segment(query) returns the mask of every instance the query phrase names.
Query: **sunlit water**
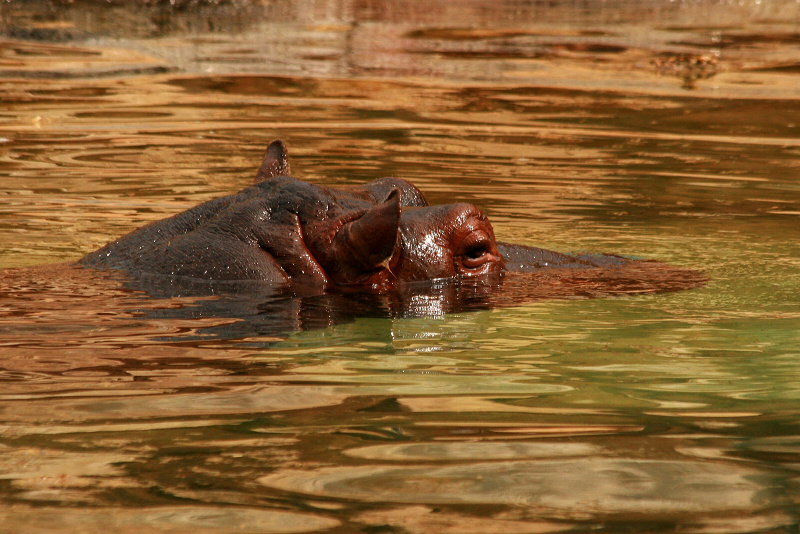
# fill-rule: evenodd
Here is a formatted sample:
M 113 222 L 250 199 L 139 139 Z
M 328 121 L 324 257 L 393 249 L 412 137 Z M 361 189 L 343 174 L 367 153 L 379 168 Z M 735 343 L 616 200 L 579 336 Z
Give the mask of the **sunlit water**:
M 795 2 L 657 2 L 433 3 L 424 12 L 400 1 L 316 3 L 304 10 L 277 1 L 261 7 L 175 10 L 2 5 L 4 39 L 0 43 L 0 268 L 0 291 L 0 532 L 562 532 L 796 532 L 800 521 L 800 306 L 800 76 L 800 6 Z M 268 141 L 285 139 L 297 177 L 324 185 L 352 184 L 388 174 L 412 180 L 435 203 L 465 200 L 484 207 L 501 239 L 559 250 L 620 253 L 703 270 L 711 281 L 703 288 L 667 294 L 595 299 L 541 299 L 516 307 L 446 313 L 427 301 L 418 317 L 358 313 L 328 322 L 299 303 L 277 328 L 237 330 L 238 318 L 215 313 L 213 297 L 153 299 L 110 275 L 51 264 L 70 262 L 127 231 L 250 184 Z

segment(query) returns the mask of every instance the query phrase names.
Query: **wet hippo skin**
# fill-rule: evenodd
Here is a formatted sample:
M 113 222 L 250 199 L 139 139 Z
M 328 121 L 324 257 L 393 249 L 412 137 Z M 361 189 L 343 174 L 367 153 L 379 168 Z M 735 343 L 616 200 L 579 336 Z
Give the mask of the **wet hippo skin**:
M 697 272 L 650 261 L 628 259 L 612 255 L 569 255 L 534 247 L 498 242 L 488 218 L 476 205 L 461 203 L 430 206 L 421 191 L 407 181 L 385 177 L 358 187 L 327 188 L 291 177 L 285 145 L 275 140 L 267 149 L 253 186 L 234 194 L 214 199 L 174 216 L 140 228 L 85 256 L 78 264 L 92 269 L 121 271 L 154 287 L 153 282 L 168 280 L 171 287 L 181 286 L 181 293 L 191 293 L 208 283 L 270 290 L 288 290 L 297 295 L 361 289 L 374 293 L 414 293 L 424 281 L 479 282 L 484 285 L 479 294 L 491 293 L 514 272 L 503 293 L 512 292 L 510 303 L 552 296 L 591 296 L 669 291 L 696 287 L 706 280 Z

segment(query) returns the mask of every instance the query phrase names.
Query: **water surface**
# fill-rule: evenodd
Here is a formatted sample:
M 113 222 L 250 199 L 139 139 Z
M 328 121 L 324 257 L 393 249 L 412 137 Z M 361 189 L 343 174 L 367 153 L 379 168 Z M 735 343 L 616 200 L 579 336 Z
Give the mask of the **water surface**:
M 424 13 L 401 1 L 317 2 L 303 11 L 286 4 L 186 8 L 4 3 L 0 66 L 0 268 L 0 288 L 0 532 L 419 532 L 795 532 L 799 525 L 800 377 L 800 246 L 796 235 L 800 203 L 800 6 L 795 2 L 492 2 L 433 2 Z M 336 301 L 280 303 L 297 309 L 278 329 L 242 328 L 238 317 L 216 313 L 214 296 L 153 299 L 112 275 L 62 266 L 127 231 L 250 184 L 268 141 L 285 139 L 297 177 L 323 185 L 355 184 L 387 174 L 411 180 L 435 203 L 465 200 L 484 207 L 501 239 L 568 252 L 616 252 L 705 271 L 709 284 L 684 292 L 597 299 L 537 299 L 523 306 L 451 312 L 421 298 L 416 316 L 376 313 L 338 317 Z

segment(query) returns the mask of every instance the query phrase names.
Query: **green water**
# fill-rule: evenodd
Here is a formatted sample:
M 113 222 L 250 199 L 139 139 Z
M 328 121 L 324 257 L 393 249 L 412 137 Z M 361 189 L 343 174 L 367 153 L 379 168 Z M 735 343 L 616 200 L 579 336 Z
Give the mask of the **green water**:
M 796 228 L 800 211 L 800 6 L 795 2 L 432 2 L 425 11 L 401 1 L 237 4 L 146 7 L 11 3 L 0 6 L 0 268 L 0 293 L 0 532 L 388 532 L 395 533 L 588 532 L 796 532 L 800 521 L 800 301 L 800 247 Z M 43 265 L 73 261 L 127 231 L 250 184 L 267 142 L 285 139 L 297 177 L 323 185 L 351 184 L 391 174 L 414 182 L 433 204 L 464 200 L 485 208 L 500 239 L 558 250 L 620 253 L 703 270 L 710 282 L 702 288 L 676 293 L 603 299 L 543 299 L 515 307 L 447 314 L 411 318 L 361 317 L 346 323 L 296 323 L 283 334 L 248 332 L 228 340 L 203 335 L 236 319 L 176 313 L 198 305 L 192 298 L 151 299 L 102 274 Z

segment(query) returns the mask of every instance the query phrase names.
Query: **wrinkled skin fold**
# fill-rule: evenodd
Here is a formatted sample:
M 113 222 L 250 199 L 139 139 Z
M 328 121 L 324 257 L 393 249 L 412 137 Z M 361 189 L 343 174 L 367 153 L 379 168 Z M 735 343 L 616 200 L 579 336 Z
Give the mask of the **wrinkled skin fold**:
M 129 275 L 135 286 L 156 295 L 255 294 L 325 295 L 337 292 L 345 301 L 365 292 L 373 296 L 368 299 L 391 315 L 404 315 L 421 302 L 419 295 L 428 295 L 437 313 L 462 309 L 513 305 L 542 298 L 569 298 L 672 291 L 697 287 L 707 280 L 698 272 L 651 261 L 628 259 L 612 255 L 568 255 L 534 247 L 498 242 L 487 216 L 474 205 L 464 203 L 430 206 L 421 191 L 402 179 L 382 178 L 356 188 L 325 188 L 291 177 L 285 145 L 275 140 L 268 148 L 253 185 L 239 192 L 210 201 L 172 217 L 149 224 L 85 256 L 78 264 L 92 269 L 121 271 Z

